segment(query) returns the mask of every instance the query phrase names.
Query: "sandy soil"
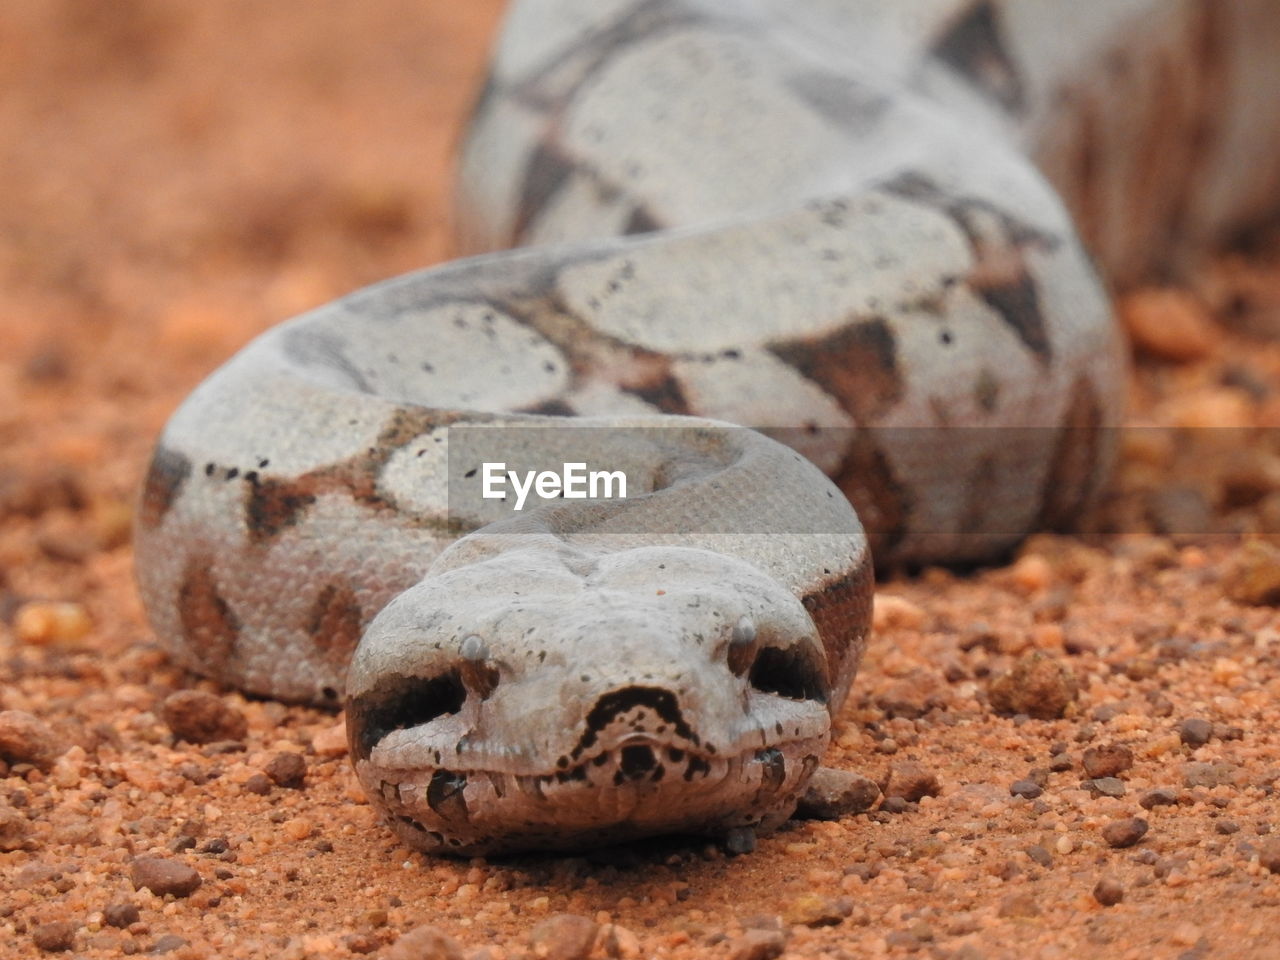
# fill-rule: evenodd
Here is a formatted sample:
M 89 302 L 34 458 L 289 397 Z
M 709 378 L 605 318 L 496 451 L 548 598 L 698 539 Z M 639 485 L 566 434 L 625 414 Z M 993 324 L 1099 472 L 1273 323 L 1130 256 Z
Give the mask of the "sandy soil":
M 499 2 L 285 0 L 176 4 L 161 0 L 49 0 L 7 4 L 0 18 L 0 647 L 0 895 L 0 957 L 66 950 L 84 958 L 167 952 L 176 957 L 464 956 L 474 958 L 871 956 L 1141 958 L 1273 958 L 1280 908 L 1279 775 L 1280 623 L 1280 560 L 1266 535 L 1280 530 L 1280 457 L 1269 433 L 1280 417 L 1280 249 L 1275 236 L 1206 265 L 1185 291 L 1143 291 L 1125 309 L 1142 352 L 1133 377 L 1134 422 L 1112 500 L 1090 523 L 1098 536 L 1035 538 L 1010 565 L 963 576 L 936 570 L 881 586 L 879 629 L 829 761 L 889 783 L 878 809 L 840 822 L 796 822 L 737 859 L 708 844 L 661 843 L 589 857 L 457 862 L 425 858 L 400 847 L 375 821 L 348 769 L 334 716 L 223 692 L 170 668 L 146 626 L 131 581 L 130 514 L 150 444 L 169 412 L 208 371 L 269 324 L 361 285 L 448 255 L 448 153 L 477 81 Z M 175 690 L 215 692 L 225 710 L 214 742 L 197 746 L 176 737 Z M 1062 717 L 1029 717 L 1056 695 Z M 1040 676 L 1049 687 L 1022 703 Z

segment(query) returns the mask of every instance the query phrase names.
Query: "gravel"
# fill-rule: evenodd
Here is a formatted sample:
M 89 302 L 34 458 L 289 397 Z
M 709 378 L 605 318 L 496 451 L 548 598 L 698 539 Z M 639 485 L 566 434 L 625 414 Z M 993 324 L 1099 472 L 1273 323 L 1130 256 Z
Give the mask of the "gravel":
M 1105 907 L 1113 906 L 1121 902 L 1124 898 L 1125 890 L 1123 885 L 1116 877 L 1106 876 L 1098 880 L 1093 890 L 1093 897 L 1100 904 Z
M 32 941 L 36 948 L 43 952 L 50 953 L 71 951 L 75 947 L 77 928 L 77 924 L 71 921 L 60 920 L 45 923 L 36 927 L 32 934 Z
M 135 889 L 145 888 L 159 896 L 170 895 L 180 898 L 189 896 L 199 888 L 202 882 L 200 875 L 195 869 L 182 862 L 156 857 L 141 857 L 132 862 L 130 872 Z
M 892 764 L 880 786 L 884 796 L 888 799 L 898 798 L 908 802 L 915 802 L 927 796 L 937 796 L 941 790 L 939 779 L 933 769 L 915 761 L 904 761 Z
M 1026 779 L 1015 781 L 1011 784 L 1009 790 L 1011 795 L 1021 797 L 1028 799 L 1034 799 L 1042 795 L 1043 789 L 1040 784 L 1032 780 Z
M 797 812 L 798 816 L 821 820 L 838 820 L 870 810 L 881 795 L 880 787 L 872 779 L 854 772 L 825 767 L 820 767 L 814 774 L 800 802 Z
M 1168 788 L 1154 788 L 1144 793 L 1139 800 L 1139 806 L 1149 810 L 1159 806 L 1167 806 L 1176 805 L 1178 801 L 1178 796 L 1175 790 Z
M 390 948 L 383 953 L 383 960 L 465 960 L 465 955 L 458 942 L 433 925 L 420 925 L 401 935 Z
M 1130 847 L 1136 844 L 1147 834 L 1149 826 L 1146 820 L 1134 817 L 1112 820 L 1102 829 L 1102 836 L 1109 846 L 1117 849 Z
M 1134 764 L 1133 750 L 1122 744 L 1108 744 L 1086 748 L 1082 758 L 1083 769 L 1087 776 L 1094 779 L 1115 777 L 1119 774 L 1130 770 Z
M 1213 734 L 1213 724 L 1208 720 L 1201 718 L 1187 718 L 1180 722 L 1177 730 L 1182 743 L 1194 748 L 1202 746 L 1208 743 Z
M 743 935 L 732 942 L 729 949 L 729 960 L 774 960 L 782 954 L 786 947 L 787 939 L 780 931 L 754 929 L 746 931 Z
M 990 704 L 996 712 L 1004 714 L 1022 714 L 1037 719 L 1054 719 L 1062 717 L 1077 697 L 1078 687 L 1073 672 L 1064 662 L 1038 651 L 1022 656 L 1009 671 L 991 682 L 988 693 Z
M 134 923 L 140 922 L 140 910 L 134 903 L 117 902 L 108 905 L 103 912 L 104 920 L 108 925 L 120 928 L 125 928 Z
M 66 747 L 47 723 L 30 713 L 19 710 L 6 710 L 0 713 L 0 759 L 11 765 L 28 763 L 42 770 L 49 770 L 56 759 L 65 751 Z
M 264 772 L 276 786 L 292 789 L 300 789 L 304 788 L 307 769 L 306 760 L 299 754 L 291 752 L 276 753 L 264 768 Z
M 586 960 L 592 949 L 599 931 L 598 925 L 587 917 L 567 913 L 553 916 L 537 924 L 530 933 L 529 944 L 532 955 L 543 960 Z
M 177 738 L 196 744 L 207 744 L 222 741 L 242 741 L 247 734 L 247 720 L 241 712 L 228 704 L 221 698 L 207 692 L 195 690 L 182 690 L 168 696 L 162 706 L 162 717 Z

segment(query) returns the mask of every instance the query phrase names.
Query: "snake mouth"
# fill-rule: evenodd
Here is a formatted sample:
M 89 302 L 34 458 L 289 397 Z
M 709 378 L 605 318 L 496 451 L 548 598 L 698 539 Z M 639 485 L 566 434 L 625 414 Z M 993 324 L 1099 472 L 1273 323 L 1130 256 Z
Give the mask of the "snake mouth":
M 384 811 L 385 822 L 410 846 L 431 852 L 471 856 L 536 849 L 568 850 L 662 834 L 720 835 L 735 827 L 774 827 L 788 817 L 828 742 L 825 732 L 730 754 L 659 743 L 648 737 L 632 737 L 547 773 L 535 773 L 439 767 L 407 769 L 384 766 L 376 751 L 373 760 L 357 760 L 355 769 L 367 792 Z

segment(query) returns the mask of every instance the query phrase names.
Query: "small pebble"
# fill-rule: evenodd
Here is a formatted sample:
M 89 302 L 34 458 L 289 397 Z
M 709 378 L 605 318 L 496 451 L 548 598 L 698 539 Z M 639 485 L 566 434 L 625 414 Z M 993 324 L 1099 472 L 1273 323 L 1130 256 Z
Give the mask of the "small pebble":
M 1140 818 L 1125 818 L 1109 822 L 1102 830 L 1103 839 L 1113 848 L 1126 848 L 1134 845 L 1142 839 L 1148 831 L 1148 822 Z
M 599 928 L 593 920 L 583 916 L 565 913 L 550 917 L 535 926 L 529 936 L 530 954 L 540 960 L 584 960 L 591 953 Z
M 43 720 L 27 712 L 18 710 L 7 710 L 0 713 L 0 758 L 11 765 L 28 763 L 44 771 L 49 770 L 57 758 L 66 751 L 66 747 Z
M 392 946 L 383 953 L 384 960 L 465 960 L 465 955 L 460 945 L 437 927 L 429 925 L 421 925 L 410 930 L 399 937 Z
M 1240 825 L 1234 821 L 1228 820 L 1220 820 L 1215 825 L 1215 831 L 1221 835 L 1231 835 L 1240 831 Z
M 1148 810 L 1158 806 L 1176 805 L 1177 801 L 1177 792 L 1168 788 L 1155 788 L 1144 793 L 1139 800 L 1139 805 Z
M 1121 902 L 1124 897 L 1124 887 L 1118 879 L 1109 876 L 1099 879 L 1093 890 L 1093 897 L 1100 905 L 1108 907 L 1113 906 Z
M 300 789 L 304 786 L 306 771 L 306 761 L 300 754 L 288 751 L 275 754 L 263 769 L 267 777 L 278 786 L 293 789 Z
M 1258 852 L 1260 866 L 1274 874 L 1280 874 L 1280 839 L 1271 839 L 1262 843 Z
M 913 761 L 905 761 L 891 765 L 884 780 L 880 785 L 885 798 L 900 798 L 909 802 L 915 802 L 926 796 L 937 796 L 941 789 L 936 773 L 931 769 L 920 763 Z
M 1047 869 L 1053 867 L 1053 860 L 1052 855 L 1048 849 L 1041 845 L 1037 844 L 1027 848 L 1025 852 L 1029 858 L 1040 866 Z
M 147 888 L 158 896 L 169 894 L 179 898 L 188 896 L 200 887 L 202 881 L 200 875 L 195 869 L 181 862 L 157 857 L 142 857 L 134 860 L 131 865 L 130 872 L 135 889 Z
M 177 738 L 201 745 L 219 741 L 243 741 L 247 734 L 247 722 L 243 713 L 226 703 L 222 698 L 203 691 L 193 690 L 182 690 L 168 696 L 162 706 L 162 717 Z
M 732 856 L 746 855 L 755 851 L 757 843 L 755 829 L 743 827 L 744 828 L 732 828 L 726 832 L 723 843 L 726 852 Z
M 1101 777 L 1083 782 L 1083 786 L 1096 795 L 1117 798 L 1125 795 L 1126 789 L 1124 782 L 1115 777 Z
M 1070 771 L 1073 767 L 1073 763 L 1069 755 L 1064 752 L 1054 754 L 1050 759 L 1049 764 L 1049 770 L 1052 772 L 1063 772 Z
M 1187 718 L 1180 723 L 1178 729 L 1179 737 L 1182 743 L 1194 748 L 1202 746 L 1209 741 L 1213 733 L 1213 724 L 1208 720 L 1201 718 Z
M 1229 763 L 1216 763 L 1194 762 L 1185 765 L 1183 769 L 1185 786 L 1192 788 L 1197 787 L 1213 788 L 1214 787 L 1233 784 L 1239 772 L 1239 768 Z
M 1032 918 L 1037 917 L 1042 913 L 1036 897 L 1030 893 L 1016 893 L 1005 897 L 1001 902 L 998 913 L 1001 918 Z
M 786 937 L 779 931 L 771 930 L 751 929 L 730 944 L 729 960 L 774 960 L 782 954 L 786 946 Z
M 1131 748 L 1121 744 L 1108 744 L 1089 748 L 1084 751 L 1082 762 L 1085 773 L 1089 778 L 1111 778 L 1132 768 L 1134 764 L 1134 757 Z
M 45 923 L 36 927 L 32 934 L 33 943 L 41 951 L 51 953 L 68 951 L 74 948 L 77 924 L 71 921 L 62 920 Z
M 346 755 L 348 751 L 348 742 L 345 721 L 341 719 L 317 733 L 312 739 L 312 748 L 319 757 L 337 757 Z
M 1261 540 L 1248 540 L 1240 547 L 1223 580 L 1223 587 L 1228 597 L 1238 602 L 1253 605 L 1280 605 L 1280 548 Z
M 602 928 L 598 939 L 606 956 L 620 960 L 633 960 L 641 955 L 642 951 L 638 936 L 628 928 L 615 924 L 608 924 Z M 721 939 L 725 938 L 725 934 L 720 934 Z
M 897 796 L 892 796 L 884 799 L 881 805 L 880 810 L 885 813 L 897 815 L 907 812 L 910 808 L 910 802 L 901 797 Z
M 89 633 L 93 625 L 88 613 L 81 604 L 65 602 L 29 602 L 20 607 L 14 618 L 14 633 L 21 642 L 32 645 L 67 645 L 79 640 Z
M 797 808 L 797 817 L 822 820 L 835 820 L 865 812 L 873 807 L 881 792 L 879 786 L 869 778 L 853 772 L 820 766 L 810 780 Z
M 31 833 L 31 823 L 25 815 L 7 804 L 0 802 L 0 852 L 10 852 L 22 849 L 29 838 Z
M 1034 799 L 1040 796 L 1043 792 L 1042 787 L 1034 781 L 1027 779 L 1014 781 L 1009 788 L 1011 795 L 1022 797 L 1028 799 Z
M 1040 651 L 1021 656 L 1009 672 L 991 681 L 988 692 L 991 707 L 1000 714 L 1023 714 L 1036 719 L 1055 719 L 1063 716 L 1076 698 L 1078 690 L 1076 681 L 1071 670 L 1052 656 Z
M 924 624 L 926 616 L 924 609 L 904 598 L 888 594 L 876 593 L 873 598 L 872 627 L 876 633 L 891 628 L 918 629 Z
M 244 790 L 249 793 L 264 796 L 270 793 L 272 788 L 272 782 L 264 773 L 256 773 L 249 777 L 242 785 Z
M 103 910 L 104 920 L 108 925 L 123 929 L 140 920 L 140 912 L 136 904 L 125 902 L 117 902 L 109 905 Z
M 788 904 L 782 915 L 784 924 L 812 927 L 832 926 L 837 925 L 852 914 L 854 905 L 850 899 L 845 897 L 833 899 L 814 893 L 808 893 L 800 896 Z
M 168 953 L 186 946 L 190 943 L 188 940 L 176 934 L 165 934 L 157 939 L 151 947 L 150 953 L 156 955 Z
M 1191 294 L 1180 289 L 1152 287 L 1133 292 L 1120 300 L 1118 312 L 1135 348 L 1158 359 L 1175 362 L 1185 362 L 1203 358 L 1213 351 L 1221 339 L 1221 334 L 1204 304 Z

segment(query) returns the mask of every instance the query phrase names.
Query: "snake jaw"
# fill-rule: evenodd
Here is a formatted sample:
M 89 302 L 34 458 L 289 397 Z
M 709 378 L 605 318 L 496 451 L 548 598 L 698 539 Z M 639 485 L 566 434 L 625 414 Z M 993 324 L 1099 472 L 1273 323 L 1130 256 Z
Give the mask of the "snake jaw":
M 463 855 L 551 848 L 569 849 L 663 833 L 723 834 L 728 828 L 774 826 L 789 814 L 828 740 L 826 663 L 815 629 L 801 604 L 752 567 L 729 557 L 689 548 L 650 548 L 574 562 L 571 580 L 546 576 L 546 556 L 521 575 L 529 556 L 497 557 L 428 579 L 392 603 L 366 632 L 349 678 L 348 729 L 356 771 L 371 800 L 403 840 L 416 848 Z M 668 590 L 633 589 L 640 568 L 672 571 Z

